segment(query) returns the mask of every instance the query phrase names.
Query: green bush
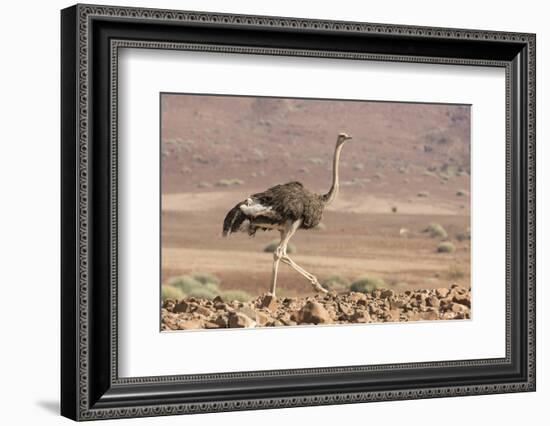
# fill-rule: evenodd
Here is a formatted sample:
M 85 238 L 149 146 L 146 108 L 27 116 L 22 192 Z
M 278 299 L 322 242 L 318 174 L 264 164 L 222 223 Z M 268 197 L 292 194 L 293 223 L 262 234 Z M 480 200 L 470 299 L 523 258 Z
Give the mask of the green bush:
M 215 185 L 221 187 L 226 187 L 243 185 L 244 181 L 240 179 L 236 178 L 232 178 L 234 179 L 221 179 L 217 181 Z
M 448 235 L 446 231 L 440 224 L 436 223 L 430 223 L 427 228 L 425 228 L 423 232 L 425 232 L 429 234 L 431 238 L 439 238 L 443 239 L 447 238 Z
M 221 296 L 223 300 L 227 302 L 236 301 L 243 302 L 247 302 L 252 299 L 252 297 L 248 292 L 241 290 L 226 290 L 221 293 Z
M 214 295 L 213 297 L 219 293 L 218 285 L 220 281 L 215 275 L 208 273 L 194 273 L 191 275 L 185 275 L 173 278 L 169 280 L 168 284 L 181 290 L 185 294 L 189 296 L 212 298 L 209 296 Z
M 371 276 L 362 276 L 353 282 L 350 287 L 350 291 L 365 293 L 369 293 L 379 288 L 384 288 L 385 284 L 384 280 L 380 278 Z
M 341 291 L 350 288 L 350 282 L 346 278 L 336 275 L 334 275 L 327 278 L 321 282 L 321 286 L 327 290 L 332 291 Z
M 450 242 L 446 241 L 441 243 L 437 246 L 437 252 L 440 253 L 451 253 L 455 251 L 455 246 Z
M 186 275 L 175 277 L 168 281 L 168 285 L 178 288 L 185 294 L 189 294 L 193 289 L 202 287 L 204 285 L 198 281 L 190 276 Z
M 425 176 L 430 177 L 437 178 L 436 172 L 435 174 L 434 172 L 427 170 L 426 170 L 422 172 L 422 175 Z
M 206 287 L 201 285 L 200 287 L 196 287 L 194 288 L 187 294 L 188 296 L 203 299 L 208 299 L 210 300 L 214 298 L 218 295 L 218 292 L 213 291 L 210 289 Z
M 318 225 L 313 228 L 313 230 L 319 231 L 323 231 L 327 229 L 325 224 L 321 222 Z
M 182 290 L 176 287 L 174 287 L 170 285 L 162 285 L 161 288 L 161 299 L 164 300 L 169 299 L 180 300 L 184 298 L 185 296 Z
M 273 253 L 279 245 L 281 241 L 275 240 L 264 247 L 263 251 L 266 252 Z M 294 244 L 290 243 L 287 246 L 287 254 L 291 254 L 297 252 L 296 246 Z
M 467 195 L 467 191 L 462 189 L 461 189 L 456 192 L 457 197 L 458 196 L 465 196 Z
M 207 290 L 217 294 L 219 293 L 219 289 L 217 284 L 213 283 L 205 283 L 207 284 L 202 284 L 202 287 Z
M 309 162 L 315 165 L 317 165 L 319 166 L 324 164 L 326 162 L 323 159 L 314 157 L 309 159 Z
M 196 272 L 191 274 L 192 278 L 198 281 L 202 284 L 206 284 L 211 283 L 218 285 L 220 284 L 220 279 L 215 275 L 211 273 L 205 272 Z
M 471 238 L 471 236 L 469 228 L 468 229 L 468 230 L 464 232 L 459 232 L 456 236 L 456 238 L 457 240 L 462 242 L 463 241 L 470 240 Z

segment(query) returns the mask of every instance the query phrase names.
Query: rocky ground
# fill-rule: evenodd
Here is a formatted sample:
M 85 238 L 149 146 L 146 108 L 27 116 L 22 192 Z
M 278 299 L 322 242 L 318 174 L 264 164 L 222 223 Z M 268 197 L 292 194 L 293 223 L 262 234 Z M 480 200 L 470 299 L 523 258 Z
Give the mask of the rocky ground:
M 225 301 L 219 296 L 212 300 L 200 299 L 191 297 L 181 300 L 166 299 L 161 306 L 161 330 L 172 330 L 267 327 L 276 326 L 291 326 L 313 324 L 338 324 L 417 321 L 422 320 L 439 320 L 470 319 L 471 290 L 454 284 L 450 289 L 444 288 L 429 290 L 417 290 L 398 293 L 388 289 L 376 290 L 368 294 L 352 292 L 342 294 L 332 293 L 302 298 L 275 298 L 268 293 L 250 302 Z

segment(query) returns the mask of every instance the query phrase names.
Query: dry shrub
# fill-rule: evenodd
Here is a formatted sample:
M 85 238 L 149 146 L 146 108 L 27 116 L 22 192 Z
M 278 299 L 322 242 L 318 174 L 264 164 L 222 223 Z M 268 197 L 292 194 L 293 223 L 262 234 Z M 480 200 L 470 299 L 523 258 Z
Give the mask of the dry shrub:
M 176 287 L 174 287 L 170 285 L 162 285 L 161 288 L 161 298 L 163 301 L 167 299 L 182 300 L 185 296 L 182 290 Z
M 455 251 L 455 247 L 451 242 L 447 241 L 440 243 L 437 247 L 437 252 L 440 253 L 451 253 Z
M 327 278 L 321 282 L 321 286 L 326 289 L 330 291 L 342 291 L 350 288 L 350 283 L 347 279 L 338 275 L 332 275 Z
M 274 253 L 276 249 L 279 245 L 281 241 L 275 240 L 271 241 L 268 245 L 264 247 L 263 251 L 265 252 Z M 296 253 L 297 250 L 295 245 L 291 243 L 290 242 L 287 246 L 287 253 L 289 254 Z
M 353 282 L 350 287 L 350 291 L 365 293 L 369 293 L 377 289 L 385 287 L 385 283 L 383 279 L 374 276 L 364 275 Z
M 440 224 L 436 223 L 430 223 L 423 231 L 423 232 L 428 233 L 430 237 L 435 238 L 439 238 L 443 239 L 447 238 L 448 235 L 446 230 Z

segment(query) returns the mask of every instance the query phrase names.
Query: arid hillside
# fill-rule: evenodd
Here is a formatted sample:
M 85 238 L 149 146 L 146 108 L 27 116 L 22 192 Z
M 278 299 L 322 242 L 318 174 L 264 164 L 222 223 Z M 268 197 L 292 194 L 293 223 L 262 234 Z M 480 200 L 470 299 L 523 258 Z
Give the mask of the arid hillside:
M 249 194 L 262 191 L 276 184 L 297 180 L 313 191 L 326 192 L 330 187 L 332 155 L 338 132 L 344 131 L 353 136 L 342 152 L 340 195 L 324 214 L 321 228 L 308 231 L 299 231 L 291 241 L 295 249 L 292 258 L 322 282 L 337 277 L 350 284 L 365 277 L 383 280 L 383 286 L 397 290 L 450 287 L 454 283 L 470 287 L 470 110 L 468 106 L 372 102 L 328 101 L 239 97 L 172 95 L 164 94 L 162 98 L 162 284 L 195 273 L 210 273 L 217 277 L 217 292 L 240 290 L 255 298 L 268 290 L 272 256 L 265 248 L 279 236 L 273 232 L 259 232 L 253 239 L 244 234 L 221 238 L 221 227 L 226 212 Z M 296 296 L 312 294 L 310 283 L 283 265 L 279 277 L 280 296 Z

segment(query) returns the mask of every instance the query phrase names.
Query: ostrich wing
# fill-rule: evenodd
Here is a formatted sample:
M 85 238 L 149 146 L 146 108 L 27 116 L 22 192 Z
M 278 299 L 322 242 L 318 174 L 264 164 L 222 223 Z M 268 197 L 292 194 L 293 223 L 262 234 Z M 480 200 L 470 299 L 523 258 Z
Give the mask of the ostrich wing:
M 303 221 L 303 225 L 306 229 L 316 225 L 320 220 L 322 213 L 322 206 L 320 197 L 304 189 L 300 182 L 290 182 L 286 184 L 274 186 L 261 193 L 252 194 L 247 200 L 239 203 L 228 212 L 224 221 L 223 230 L 223 236 L 243 230 L 242 225 L 247 219 L 250 223 L 248 230 L 250 236 L 254 234 L 256 229 L 272 229 L 283 225 L 288 222 Z
M 224 220 L 222 236 L 223 234 L 224 237 L 232 233 L 240 231 L 243 223 L 248 220 L 251 224 L 253 223 L 261 228 L 263 224 L 269 224 L 278 223 L 281 219 L 277 213 L 272 207 L 261 204 L 260 200 L 254 197 L 258 194 L 255 194 L 246 200 L 239 203 L 228 212 Z M 249 235 L 253 235 L 256 227 L 248 228 Z

